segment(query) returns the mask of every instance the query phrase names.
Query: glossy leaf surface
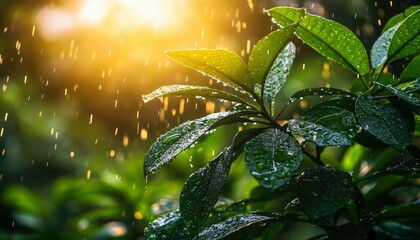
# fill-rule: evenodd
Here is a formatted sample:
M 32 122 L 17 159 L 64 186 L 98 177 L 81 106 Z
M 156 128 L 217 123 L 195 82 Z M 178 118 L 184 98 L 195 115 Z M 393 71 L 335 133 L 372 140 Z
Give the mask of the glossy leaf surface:
M 279 7 L 268 10 L 268 12 L 273 19 L 274 22 L 283 27 L 296 23 L 300 20 L 296 33 L 299 38 L 322 55 L 336 62 L 342 66 L 350 70 L 363 75 L 369 71 L 369 64 L 366 51 L 363 45 L 357 37 L 348 29 L 344 26 L 336 22 L 317 16 L 309 14 L 303 15 L 303 10 L 299 9 L 284 7 Z
M 181 96 L 185 97 L 196 96 L 207 98 L 214 98 L 241 103 L 244 103 L 244 101 L 236 96 L 226 92 L 220 90 L 202 86 L 178 85 L 171 85 L 167 86 L 163 86 L 155 90 L 151 93 L 143 96 L 143 101 L 146 103 L 157 98 L 168 96 Z
M 357 131 L 357 126 L 356 121 L 352 113 L 344 109 L 335 107 L 323 106 L 319 107 L 315 106 L 306 112 L 300 117 L 297 119 L 293 119 L 289 120 L 289 128 L 294 132 L 305 139 L 305 141 L 313 142 L 318 146 L 322 147 L 333 146 L 343 146 L 352 144 Z
M 409 62 L 407 66 L 406 66 L 401 74 L 400 79 L 401 82 L 407 82 L 420 78 L 420 56 L 418 56 L 413 59 L 413 60 Z
M 182 216 L 186 221 L 191 222 L 190 228 L 197 232 L 204 223 L 217 201 L 228 175 L 232 161 L 232 153 L 230 148 L 227 148 L 205 167 L 201 168 L 190 176 L 183 187 L 180 198 L 180 211 Z
M 372 65 L 375 69 L 387 62 L 405 57 L 420 52 L 420 9 L 419 9 L 401 22 L 392 27 L 386 31 L 377 39 L 372 48 L 371 53 L 371 57 Z
M 288 44 L 293 35 L 295 28 L 294 26 L 290 26 L 285 28 L 277 30 L 271 33 L 262 39 L 256 44 L 251 52 L 248 63 L 249 70 L 254 80 L 254 84 L 259 84 L 259 86 L 263 86 L 269 72 L 279 55 Z
M 295 56 L 296 48 L 293 43 L 289 43 L 284 49 L 278 56 L 271 68 L 268 74 L 264 84 L 263 91 L 263 97 L 265 102 L 269 104 L 272 115 L 274 114 L 274 105 L 275 99 L 278 94 L 285 83 L 290 72 L 293 62 Z
M 190 234 L 186 226 L 184 221 L 181 217 L 179 211 L 175 211 L 162 216 L 153 221 L 145 230 L 145 238 L 151 240 L 158 240 L 163 239 L 174 240 L 183 239 L 187 240 L 193 238 L 192 234 Z
M 226 120 L 228 118 L 234 118 L 241 113 L 239 112 L 223 112 L 209 115 L 200 119 L 186 122 L 172 129 L 166 133 L 160 136 L 147 153 L 145 157 L 144 166 L 144 173 L 146 176 L 155 171 L 165 164 L 169 163 L 169 162 L 181 152 L 186 149 L 206 133 L 219 122 Z
M 259 135 L 245 145 L 245 163 L 248 170 L 254 177 L 258 181 L 260 185 L 269 189 L 274 190 L 288 182 L 300 165 L 303 158 L 301 148 L 298 142 L 287 134 L 279 129 L 271 129 Z
M 245 90 L 252 91 L 253 87 L 252 81 L 247 66 L 240 56 L 233 52 L 228 50 L 218 49 L 213 50 L 207 49 L 193 49 L 189 50 L 178 50 L 166 51 L 167 55 L 181 63 L 214 79 L 222 82 L 238 90 L 238 86 Z
M 333 213 L 345 206 L 354 198 L 352 177 L 349 174 L 333 167 L 315 167 L 307 170 L 299 177 L 298 182 L 297 194 L 300 200 L 300 206 L 303 212 L 310 218 L 316 220 Z
M 401 99 L 411 104 L 416 106 L 420 106 L 420 98 L 417 94 L 410 91 L 406 91 L 405 89 L 410 89 L 414 88 L 410 85 L 408 86 L 404 89 L 400 89 L 395 87 L 391 85 L 384 85 L 379 83 L 375 83 L 385 88 L 390 92 Z M 415 82 L 414 81 L 413 85 L 419 85 L 420 83 L 420 78 Z
M 281 216 L 273 213 L 262 213 L 256 212 L 247 214 L 234 216 L 229 218 L 222 222 L 213 225 L 207 228 L 200 233 L 198 237 L 194 238 L 194 240 L 214 240 L 225 239 L 235 233 L 245 228 L 250 227 L 256 225 L 266 224 L 278 221 L 281 219 Z
M 409 130 L 404 121 L 396 110 L 391 107 L 383 105 L 375 101 L 372 96 L 366 96 L 360 95 L 356 101 L 355 109 L 356 117 L 363 130 L 369 133 L 382 142 L 394 147 L 399 150 L 405 149 L 411 143 L 411 135 Z

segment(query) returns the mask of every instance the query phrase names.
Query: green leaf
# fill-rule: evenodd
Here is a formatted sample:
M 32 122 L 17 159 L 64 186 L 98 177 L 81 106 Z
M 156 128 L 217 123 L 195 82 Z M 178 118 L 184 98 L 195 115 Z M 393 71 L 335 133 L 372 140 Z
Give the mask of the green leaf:
M 207 50 L 209 49 L 192 49 L 190 50 L 178 50 L 166 51 L 167 55 L 188 67 L 200 72 L 214 79 L 222 82 L 238 90 L 238 87 L 253 93 L 253 84 L 247 66 L 241 57 L 232 51 L 221 49 Z
M 259 135 L 247 143 L 245 147 L 245 163 L 248 170 L 254 177 L 258 181 L 260 185 L 267 188 L 272 191 L 288 182 L 300 165 L 303 158 L 301 148 L 297 141 L 286 133 L 278 129 L 271 129 Z
M 331 214 L 346 206 L 350 201 L 354 199 L 354 195 L 353 182 L 351 176 L 347 173 L 332 167 L 323 167 L 319 166 L 317 167 L 307 169 L 298 179 L 297 193 L 300 200 L 300 207 L 305 214 L 311 219 L 316 220 Z
M 344 26 L 331 20 L 309 14 L 304 14 L 304 10 L 286 7 L 278 7 L 269 10 L 268 12 L 273 19 L 274 22 L 283 27 L 299 22 L 298 28 L 296 30 L 296 35 L 303 41 L 322 55 L 336 62 L 345 68 L 360 74 L 363 75 L 369 71 L 369 63 L 366 51 L 363 45 L 357 37 L 348 29 Z
M 420 56 L 418 56 L 409 62 L 409 63 L 404 69 L 400 76 L 400 82 L 407 82 L 420 78 Z
M 356 96 L 352 93 L 344 90 L 334 88 L 330 88 L 320 87 L 318 88 L 314 88 L 304 89 L 299 91 L 295 93 L 290 97 L 290 101 L 295 101 L 296 99 L 305 97 L 310 96 L 325 96 L 340 95 L 348 97 Z
M 267 129 L 264 128 L 249 128 L 251 129 L 246 129 L 237 133 L 234 138 L 232 145 L 232 149 L 233 153 L 235 155 L 234 159 L 235 158 L 240 155 L 243 151 L 245 144 L 252 139 L 263 132 L 263 131 Z
M 420 106 L 420 97 L 411 92 L 408 92 L 403 89 L 396 88 L 390 84 L 386 85 L 380 83 L 376 83 L 375 81 L 375 84 L 379 85 L 385 88 L 390 92 L 401 99 L 411 104 L 416 106 Z M 420 81 L 420 77 L 414 84 L 415 84 L 419 85 Z M 412 86 L 407 86 L 408 88 L 406 89 L 412 89 Z
M 382 32 L 388 31 L 387 30 L 396 25 L 402 21 L 407 17 L 412 14 L 419 9 L 420 9 L 420 6 L 413 6 L 404 10 L 404 12 L 396 15 L 390 18 L 382 30 Z
M 282 87 L 290 70 L 291 65 L 295 54 L 295 47 L 289 44 L 290 41 L 296 28 L 296 24 L 285 28 L 274 31 L 259 41 L 254 47 L 249 57 L 248 66 L 250 73 L 254 80 L 256 92 L 261 91 L 260 87 L 265 86 L 265 82 L 269 81 L 271 85 L 276 82 L 278 90 Z M 273 94 L 271 91 L 271 95 L 276 95 L 278 91 Z M 286 66 L 283 66 L 282 63 L 286 63 Z M 288 47 L 288 51 L 284 49 Z
M 191 222 L 190 228 L 196 233 L 201 228 L 217 201 L 229 173 L 231 164 L 234 159 L 230 148 L 228 147 L 205 167 L 201 168 L 189 177 L 182 190 L 180 197 L 180 209 L 181 215 L 186 221 Z
M 411 142 L 411 134 L 403 119 L 395 109 L 391 107 L 383 105 L 375 101 L 372 96 L 366 96 L 360 95 L 356 101 L 355 109 L 356 117 L 363 130 L 372 135 L 379 140 L 401 151 L 405 149 Z
M 325 106 L 318 107 L 316 106 L 310 109 L 297 119 L 293 119 L 289 120 L 289 128 L 294 132 L 305 139 L 305 141 L 314 142 L 318 147 L 337 146 L 344 146 L 351 145 L 357 132 L 357 126 L 356 121 L 352 113 L 344 109 L 335 107 Z
M 380 239 L 406 240 L 413 240 L 420 239 L 420 227 L 418 224 L 408 223 L 403 223 L 392 221 L 388 222 L 387 222 L 380 224 L 374 226 L 373 229 L 375 231 L 375 235 Z
M 414 201 L 407 204 L 391 207 L 387 207 L 376 216 L 377 220 L 380 221 L 399 220 L 418 220 L 419 215 L 420 211 L 420 200 L 418 199 Z
M 247 214 L 234 216 L 229 218 L 222 222 L 213 225 L 207 228 L 198 235 L 199 236 L 193 239 L 198 240 L 214 240 L 225 239 L 231 236 L 237 232 L 246 228 L 251 227 L 257 225 L 264 225 L 268 224 L 282 220 L 282 216 L 272 213 L 252 212 Z
M 221 122 L 228 123 L 231 118 L 235 119 L 244 112 L 233 111 L 235 112 L 224 112 L 211 114 L 200 119 L 186 122 L 172 129 L 159 137 L 146 154 L 144 162 L 144 173 L 146 176 L 160 168 L 162 166 L 168 163 L 181 152 L 189 147 L 201 137 L 207 133 L 211 129 L 221 124 Z
M 169 213 L 160 217 L 152 222 L 149 226 L 145 228 L 145 238 L 149 240 L 157 240 L 164 239 L 173 240 L 184 239 L 186 240 L 194 238 L 190 233 L 184 221 L 181 217 L 179 211 L 175 211 L 170 213 Z
M 347 110 L 348 111 L 353 113 L 354 112 L 355 100 L 356 98 L 354 97 L 341 96 L 337 97 L 334 97 L 325 101 L 322 102 L 316 105 L 319 107 L 335 107 Z
M 260 84 L 258 85 L 263 86 L 269 72 L 279 55 L 288 44 L 292 37 L 296 26 L 291 26 L 281 29 L 277 30 L 271 33 L 265 37 L 258 41 L 251 52 L 248 63 L 248 67 L 252 77 L 253 77 L 255 84 Z
M 406 176 L 420 173 L 420 161 L 417 159 L 408 159 L 410 160 L 405 160 L 398 164 L 394 166 L 389 167 L 384 170 L 380 171 L 374 173 L 374 175 L 381 175 L 379 176 L 387 175 L 391 175 Z
M 284 49 L 278 56 L 271 68 L 264 83 L 263 92 L 264 101 L 269 104 L 272 115 L 274 115 L 275 98 L 285 83 L 290 72 L 293 62 L 295 56 L 296 48 L 293 43 L 289 43 Z
M 186 97 L 195 96 L 216 98 L 239 103 L 245 103 L 243 100 L 229 93 L 220 90 L 202 86 L 178 85 L 171 85 L 167 86 L 163 86 L 153 91 L 152 93 L 142 96 L 144 102 L 146 103 L 157 98 L 168 96 L 184 96 Z
M 371 53 L 371 57 L 372 65 L 375 69 L 390 61 L 402 58 L 420 52 L 420 9 L 419 9 L 401 22 L 392 27 L 386 31 L 377 39 L 372 48 Z

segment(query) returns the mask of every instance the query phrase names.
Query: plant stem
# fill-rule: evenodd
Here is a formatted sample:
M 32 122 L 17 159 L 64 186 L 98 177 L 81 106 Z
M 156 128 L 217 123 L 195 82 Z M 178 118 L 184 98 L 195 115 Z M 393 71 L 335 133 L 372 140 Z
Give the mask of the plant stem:
M 319 156 L 315 156 L 305 149 L 303 148 L 305 147 L 301 146 L 302 150 L 303 153 L 308 157 L 315 163 L 319 166 L 325 166 L 325 162 L 324 164 L 319 157 Z M 320 152 L 319 154 L 320 156 Z M 318 152 L 317 154 L 318 155 Z

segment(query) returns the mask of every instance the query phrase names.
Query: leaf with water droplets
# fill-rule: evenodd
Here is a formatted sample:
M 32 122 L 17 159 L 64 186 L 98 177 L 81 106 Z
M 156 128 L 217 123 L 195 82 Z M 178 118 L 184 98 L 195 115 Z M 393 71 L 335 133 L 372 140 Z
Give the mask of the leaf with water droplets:
M 375 42 L 372 48 L 371 53 L 371 60 L 373 68 L 377 68 L 390 61 L 406 57 L 407 56 L 418 53 L 420 52 L 420 8 L 413 13 L 402 21 L 389 29 L 382 34 Z
M 379 85 L 385 88 L 390 92 L 401 99 L 402 100 L 407 102 L 411 104 L 416 106 L 420 106 L 420 98 L 418 95 L 418 93 L 408 92 L 404 90 L 406 89 L 400 89 L 395 87 L 391 85 L 385 85 L 380 83 L 376 83 L 375 81 L 375 84 Z M 414 86 L 414 84 L 419 85 L 420 82 L 420 78 L 413 83 Z M 407 89 L 411 89 L 414 88 L 410 85 L 407 86 Z
M 149 226 L 145 228 L 145 238 L 149 240 L 155 240 L 166 239 L 171 240 L 186 239 L 184 240 L 192 239 L 193 237 L 186 225 L 184 220 L 181 217 L 179 211 L 175 211 L 170 213 L 169 213 L 158 218 L 152 222 Z
M 305 141 L 313 142 L 318 146 L 322 147 L 333 146 L 340 146 L 351 145 L 357 132 L 357 125 L 353 114 L 345 109 L 328 106 L 323 106 L 319 107 L 315 106 L 307 111 L 300 117 L 297 119 L 293 119 L 289 120 L 289 128 L 294 132 L 305 139 Z
M 272 191 L 287 183 L 291 178 L 300 165 L 303 158 L 301 148 L 297 141 L 286 133 L 279 129 L 270 129 L 259 135 L 250 141 L 245 145 L 245 163 L 248 170 L 254 177 L 258 181 L 260 185 Z
M 218 156 L 205 167 L 201 168 L 189 177 L 182 190 L 180 197 L 180 208 L 181 216 L 187 221 L 191 223 L 190 227 L 194 232 L 198 232 L 206 220 L 218 199 L 229 172 L 231 164 L 234 159 L 230 147 L 224 149 Z
M 246 64 L 241 57 L 232 51 L 221 49 L 191 49 L 189 50 L 177 50 L 167 51 L 166 54 L 184 65 L 202 73 L 214 79 L 222 82 L 236 89 L 239 87 L 249 92 L 253 92 L 253 83 Z
M 383 32 L 387 31 L 387 30 L 401 22 L 407 17 L 412 14 L 419 9 L 420 9 L 420 6 L 413 6 L 404 10 L 404 12 L 399 14 L 395 15 L 389 19 L 383 28 L 382 31 Z
M 400 115 L 398 111 L 391 107 L 383 105 L 375 101 L 372 96 L 366 96 L 360 95 L 356 101 L 355 108 L 356 118 L 363 129 L 365 131 L 372 135 L 377 139 L 388 145 L 392 146 L 401 151 L 405 149 L 411 142 L 411 136 L 409 128 L 406 125 L 404 119 Z
M 404 69 L 400 76 L 400 82 L 408 82 L 420 78 L 420 56 L 418 56 L 416 57 L 408 63 L 408 64 Z
M 163 86 L 155 90 L 151 93 L 143 96 L 143 101 L 146 103 L 157 98 L 168 96 L 181 96 L 186 97 L 197 96 L 207 98 L 207 97 L 221 99 L 234 102 L 241 103 L 245 103 L 244 101 L 236 96 L 221 90 L 211 88 L 202 86 L 180 85 L 171 85 L 167 86 Z
M 393 220 L 382 223 L 375 224 L 373 228 L 375 235 L 379 239 L 405 240 L 411 240 L 420 239 L 420 228 L 418 224 L 418 218 L 417 221 L 407 222 L 402 221 L 402 222 L 393 221 Z
M 356 96 L 352 93 L 344 90 L 333 88 L 319 87 L 317 88 L 310 88 L 301 90 L 295 93 L 290 97 L 292 100 L 296 100 L 298 98 L 310 96 L 329 96 L 338 95 L 347 96 L 349 97 Z
M 389 167 L 381 171 L 375 172 L 374 175 L 378 176 L 393 175 L 402 176 L 406 176 L 420 173 L 420 161 L 417 159 L 410 159 L 408 160 L 404 160 L 400 163 L 394 166 Z
M 282 219 L 284 218 L 280 215 L 272 213 L 256 212 L 252 212 L 250 213 L 241 215 L 237 215 L 229 218 L 222 222 L 213 225 L 207 228 L 200 233 L 194 240 L 214 240 L 225 239 L 231 237 L 236 233 L 246 228 L 251 227 L 257 225 L 264 225 L 284 220 Z
M 304 14 L 304 9 L 299 9 L 287 7 L 277 7 L 269 10 L 268 12 L 275 23 L 283 27 L 299 22 L 296 32 L 297 37 L 299 38 L 322 55 L 336 62 L 342 66 L 350 70 L 363 75 L 369 71 L 369 63 L 366 51 L 363 45 L 353 32 L 344 26 L 336 22 L 317 16 L 309 14 Z
M 266 79 L 264 84 L 263 93 L 264 101 L 269 104 L 270 108 L 269 108 L 272 115 L 275 115 L 275 99 L 277 95 L 285 83 L 290 72 L 293 62 L 295 56 L 296 48 L 293 43 L 289 43 L 278 56 L 269 71 Z
M 297 194 L 300 200 L 299 206 L 306 215 L 313 220 L 317 220 L 335 212 L 347 205 L 351 200 L 355 199 L 352 178 L 348 173 L 332 167 L 326 167 L 318 166 L 306 170 L 298 179 Z
M 294 31 L 297 26 L 288 26 L 288 27 L 274 31 L 265 37 L 260 40 L 254 47 L 250 55 L 248 63 L 249 70 L 255 82 L 254 84 L 259 84 L 259 86 L 263 86 L 269 74 L 270 70 L 275 62 L 280 60 L 275 59 L 279 59 L 279 55 L 286 47 L 293 36 Z
M 160 136 L 147 153 L 144 162 L 144 173 L 146 176 L 168 163 L 181 152 L 190 146 L 211 129 L 222 124 L 226 124 L 241 119 L 237 117 L 247 112 L 235 111 L 233 112 L 226 112 L 211 114 L 200 119 L 186 122 L 172 129 L 166 133 Z

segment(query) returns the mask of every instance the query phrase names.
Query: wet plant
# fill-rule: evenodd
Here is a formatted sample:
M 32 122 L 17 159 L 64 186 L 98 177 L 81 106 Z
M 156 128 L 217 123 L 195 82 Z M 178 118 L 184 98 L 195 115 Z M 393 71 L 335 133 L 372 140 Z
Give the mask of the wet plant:
M 144 163 L 144 174 L 148 176 L 173 160 L 177 155 L 205 137 L 210 131 L 223 125 L 238 123 L 249 123 L 232 138 L 232 143 L 204 167 L 192 174 L 186 182 L 181 192 L 179 209 L 159 217 L 145 229 L 147 239 L 207 239 L 273 237 L 287 222 L 305 222 L 317 226 L 321 232 L 312 239 L 402 239 L 419 237 L 418 213 L 420 205 L 417 198 L 419 191 L 418 178 L 420 173 L 419 148 L 415 145 L 419 137 L 420 83 L 420 52 L 420 7 L 413 7 L 394 17 L 386 24 L 381 35 L 372 46 L 369 59 L 366 49 L 354 33 L 339 23 L 307 13 L 303 8 L 277 7 L 267 11 L 273 22 L 280 27 L 262 39 L 254 47 L 246 64 L 239 55 L 227 50 L 217 49 L 213 50 L 201 49 L 167 51 L 169 57 L 222 83 L 227 87 L 222 90 L 206 86 L 176 85 L 164 86 L 143 97 L 145 103 L 157 98 L 173 96 L 213 98 L 234 102 L 233 109 L 183 123 L 159 137 L 146 155 Z M 323 87 L 303 89 L 291 95 L 288 103 L 276 101 L 277 97 L 288 78 L 296 52 L 295 41 L 302 41 L 321 55 L 357 75 L 353 85 L 349 90 Z M 250 198 L 238 202 L 220 201 L 220 195 L 232 163 L 242 155 L 247 169 L 261 187 L 253 191 Z M 296 118 L 283 122 L 285 109 L 294 101 L 304 98 L 322 98 L 321 102 L 313 106 Z M 326 147 L 349 146 L 343 157 L 327 161 L 321 156 Z M 408 62 L 399 76 L 388 72 L 394 61 L 403 59 Z M 277 210 L 257 209 L 258 203 L 270 201 L 280 202 Z M 411 193 L 404 202 L 393 201 L 391 195 L 398 193 L 402 188 Z M 388 196 L 389 201 L 384 201 L 383 195 Z

